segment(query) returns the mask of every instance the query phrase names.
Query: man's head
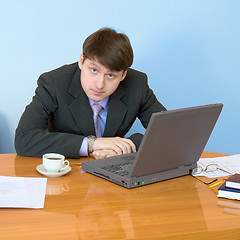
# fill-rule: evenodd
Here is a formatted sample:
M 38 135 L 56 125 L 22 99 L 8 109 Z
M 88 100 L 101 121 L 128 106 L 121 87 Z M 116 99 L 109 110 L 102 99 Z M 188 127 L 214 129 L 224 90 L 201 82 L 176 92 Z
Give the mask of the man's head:
M 121 81 L 125 78 L 128 68 L 132 65 L 133 59 L 133 53 L 131 45 L 128 38 L 125 34 L 118 33 L 113 30 L 108 28 L 104 28 L 99 30 L 88 37 L 85 41 L 83 45 L 83 52 L 80 57 L 79 62 L 79 66 L 81 70 L 81 82 L 83 89 L 88 97 L 94 101 L 98 102 L 104 99 L 114 93 L 118 86 Z

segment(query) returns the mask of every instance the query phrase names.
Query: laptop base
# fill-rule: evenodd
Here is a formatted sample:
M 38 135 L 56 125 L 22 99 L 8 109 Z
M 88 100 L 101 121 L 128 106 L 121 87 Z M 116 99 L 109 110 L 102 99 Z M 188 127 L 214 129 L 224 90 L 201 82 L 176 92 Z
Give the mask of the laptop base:
M 109 181 L 122 186 L 130 189 L 162 181 L 182 176 L 190 174 L 193 169 L 197 167 L 197 166 L 196 162 L 188 166 L 182 166 L 175 169 L 173 169 L 166 171 L 148 175 L 139 177 L 119 176 L 116 174 L 111 173 L 106 171 L 106 172 L 102 171 L 102 168 L 100 172 L 96 169 L 92 169 L 91 166 L 88 166 L 88 162 L 85 162 L 83 166 L 83 170 L 87 172 L 97 176 L 105 179 Z

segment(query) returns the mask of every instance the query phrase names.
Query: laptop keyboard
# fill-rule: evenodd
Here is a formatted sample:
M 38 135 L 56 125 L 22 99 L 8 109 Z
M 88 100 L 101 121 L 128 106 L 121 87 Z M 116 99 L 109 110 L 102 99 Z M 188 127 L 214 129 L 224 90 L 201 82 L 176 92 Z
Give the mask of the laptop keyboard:
M 106 170 L 119 175 L 122 176 L 128 175 L 129 172 L 132 166 L 133 162 L 128 162 L 126 163 L 114 165 L 111 165 L 103 167 L 102 169 Z

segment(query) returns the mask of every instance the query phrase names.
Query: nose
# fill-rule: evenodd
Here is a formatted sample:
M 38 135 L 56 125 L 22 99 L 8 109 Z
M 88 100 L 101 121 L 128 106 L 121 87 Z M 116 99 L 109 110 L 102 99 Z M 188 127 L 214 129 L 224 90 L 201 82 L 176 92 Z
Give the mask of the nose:
M 102 89 L 104 87 L 104 83 L 105 79 L 104 81 L 104 76 L 99 76 L 99 78 L 97 80 L 96 85 L 98 89 Z

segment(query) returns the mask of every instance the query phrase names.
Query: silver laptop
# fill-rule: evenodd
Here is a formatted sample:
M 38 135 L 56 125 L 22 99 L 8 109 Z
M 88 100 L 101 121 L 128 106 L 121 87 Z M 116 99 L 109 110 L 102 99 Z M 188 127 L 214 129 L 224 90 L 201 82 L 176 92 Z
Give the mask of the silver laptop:
M 133 188 L 161 181 L 189 174 L 197 165 L 196 163 L 199 159 L 209 138 L 221 112 L 223 104 L 214 104 L 187 108 L 165 111 L 157 113 L 153 113 L 139 148 L 138 152 L 113 157 L 85 162 L 82 165 L 82 169 L 85 171 L 127 188 Z

